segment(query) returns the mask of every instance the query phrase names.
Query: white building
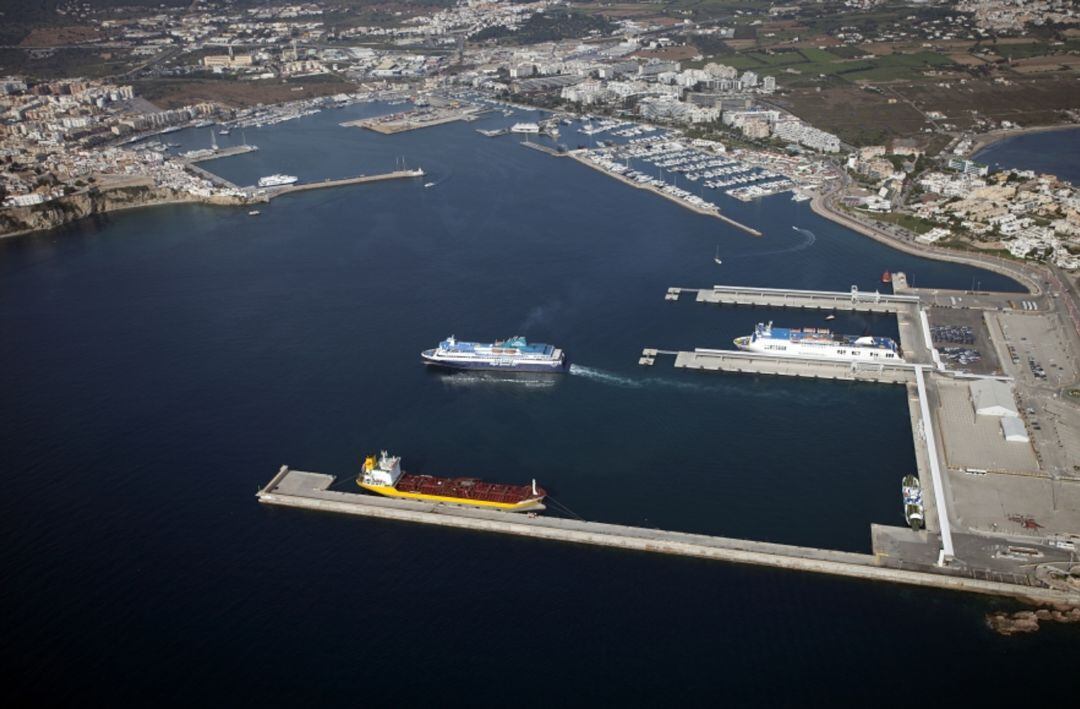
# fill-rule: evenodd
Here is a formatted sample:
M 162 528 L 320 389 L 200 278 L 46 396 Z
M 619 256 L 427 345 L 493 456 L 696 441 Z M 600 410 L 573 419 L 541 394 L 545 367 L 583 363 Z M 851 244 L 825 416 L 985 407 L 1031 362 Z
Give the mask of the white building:
M 969 390 L 974 411 L 976 415 L 1004 417 L 1018 417 L 1018 412 L 1016 407 L 1011 385 L 997 380 L 986 379 L 973 381 L 969 385 Z

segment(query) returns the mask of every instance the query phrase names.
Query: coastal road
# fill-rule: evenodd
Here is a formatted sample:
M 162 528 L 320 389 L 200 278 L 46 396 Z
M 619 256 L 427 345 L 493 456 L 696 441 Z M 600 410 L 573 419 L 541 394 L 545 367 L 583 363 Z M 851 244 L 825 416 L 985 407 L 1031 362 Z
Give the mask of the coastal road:
M 836 201 L 849 184 L 850 178 L 843 172 L 842 184 L 830 191 L 818 193 L 811 202 L 811 207 L 814 212 L 831 220 L 907 253 L 928 258 L 967 264 L 993 271 L 1014 279 L 1026 286 L 1034 296 L 1043 293 L 1047 275 L 1033 267 L 1007 261 L 998 257 L 983 254 L 967 253 L 915 243 L 913 234 L 900 227 L 865 221 L 838 208 Z

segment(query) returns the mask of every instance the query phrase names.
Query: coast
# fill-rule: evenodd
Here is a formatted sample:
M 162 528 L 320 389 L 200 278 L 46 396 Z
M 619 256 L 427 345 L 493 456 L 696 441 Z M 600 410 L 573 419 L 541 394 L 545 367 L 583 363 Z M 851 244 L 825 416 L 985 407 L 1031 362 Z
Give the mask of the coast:
M 138 208 L 176 204 L 207 204 L 235 206 L 248 203 L 243 199 L 221 196 L 201 197 L 169 188 L 158 187 L 151 184 L 129 184 L 121 186 L 83 190 L 32 206 L 0 209 L 0 238 L 13 237 L 56 228 L 89 216 Z
M 1036 126 L 1014 129 L 1003 129 L 989 132 L 976 136 L 971 147 L 966 153 L 966 157 L 972 158 L 980 152 L 997 143 L 1010 138 L 1031 134 L 1072 130 L 1080 130 L 1080 124 L 1060 124 L 1062 125 Z
M 925 245 L 916 245 L 899 239 L 876 227 L 855 219 L 836 208 L 833 204 L 835 197 L 835 191 L 826 193 L 816 192 L 809 205 L 814 213 L 902 252 L 921 257 L 973 266 L 995 272 L 1015 280 L 1027 288 L 1031 295 L 1040 295 L 1043 291 L 1039 281 L 1042 277 L 1037 268 L 1027 265 L 1015 264 L 995 256 L 971 254 Z

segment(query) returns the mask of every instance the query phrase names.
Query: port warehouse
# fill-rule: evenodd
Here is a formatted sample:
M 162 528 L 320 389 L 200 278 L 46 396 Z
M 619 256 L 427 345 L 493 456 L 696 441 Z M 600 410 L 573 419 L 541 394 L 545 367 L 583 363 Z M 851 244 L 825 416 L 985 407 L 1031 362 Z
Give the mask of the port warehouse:
M 524 517 L 451 505 L 387 499 L 330 490 L 334 477 L 283 468 L 258 494 L 259 501 L 268 504 L 521 535 L 531 537 L 729 561 L 1020 598 L 1036 602 L 1078 603 L 1080 599 L 1074 592 L 1031 586 L 1027 576 L 983 571 L 983 578 L 949 564 L 956 552 L 947 508 L 941 461 L 943 457 L 930 408 L 930 388 L 961 392 L 967 418 L 997 421 L 996 436 L 1005 446 L 1017 446 L 1015 424 L 1004 423 L 1010 417 L 1011 385 L 1002 378 L 971 376 L 948 372 L 932 348 L 928 322 L 918 296 L 818 291 L 794 291 L 718 286 L 711 289 L 669 289 L 666 299 L 675 301 L 683 291 L 697 290 L 699 303 L 862 310 L 895 313 L 909 325 L 901 328 L 901 338 L 917 336 L 919 346 L 910 348 L 922 362 L 863 363 L 806 358 L 752 355 L 737 351 L 699 349 L 689 353 L 666 350 L 645 350 L 641 364 L 653 364 L 658 355 L 676 355 L 676 365 L 706 371 L 729 371 L 906 384 L 908 390 L 916 460 L 920 476 L 932 484 L 925 486 L 927 529 L 919 533 L 903 528 L 873 525 L 874 554 L 859 554 L 549 517 Z M 891 549 L 915 549 L 907 555 L 882 553 L 892 539 Z M 702 364 L 726 360 L 740 363 L 738 368 Z

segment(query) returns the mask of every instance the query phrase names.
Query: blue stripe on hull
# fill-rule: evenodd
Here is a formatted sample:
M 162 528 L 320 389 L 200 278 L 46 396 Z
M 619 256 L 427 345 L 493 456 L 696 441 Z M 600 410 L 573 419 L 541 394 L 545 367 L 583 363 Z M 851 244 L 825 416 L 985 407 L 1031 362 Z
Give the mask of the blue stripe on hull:
M 556 373 L 564 371 L 566 367 L 565 363 L 554 365 L 548 365 L 528 363 L 522 363 L 506 366 L 502 366 L 489 363 L 434 361 L 425 359 L 423 361 L 426 365 L 439 368 L 458 370 L 487 371 L 514 372 L 543 372 Z

